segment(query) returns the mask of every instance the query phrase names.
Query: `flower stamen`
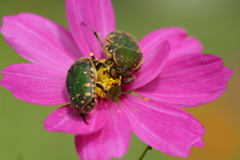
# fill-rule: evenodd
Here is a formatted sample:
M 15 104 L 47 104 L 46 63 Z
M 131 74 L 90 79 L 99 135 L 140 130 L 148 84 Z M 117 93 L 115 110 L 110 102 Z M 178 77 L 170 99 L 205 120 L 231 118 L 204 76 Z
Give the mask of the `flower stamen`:
M 109 72 L 110 74 L 110 67 L 112 67 L 108 65 L 105 67 L 101 67 L 98 71 L 98 76 L 97 83 L 101 84 L 104 88 L 108 91 L 113 88 L 117 86 L 120 86 L 121 84 L 121 76 L 118 77 L 120 78 L 116 78 L 114 79 L 110 76 Z M 98 96 L 103 98 L 107 98 L 108 96 L 105 91 L 104 91 L 100 88 L 97 87 L 96 90 L 96 92 Z M 106 60 L 107 59 L 104 59 L 100 60 L 100 62 L 104 63 Z M 112 97 L 111 94 L 110 97 Z
M 96 59 L 97 60 L 97 58 L 95 58 L 94 54 L 92 53 L 90 53 L 90 55 L 92 59 Z

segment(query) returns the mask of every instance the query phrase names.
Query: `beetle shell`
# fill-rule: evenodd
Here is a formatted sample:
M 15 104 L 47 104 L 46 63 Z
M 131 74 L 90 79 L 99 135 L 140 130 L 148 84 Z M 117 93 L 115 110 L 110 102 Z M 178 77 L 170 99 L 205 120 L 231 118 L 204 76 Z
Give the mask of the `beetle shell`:
M 106 43 L 104 48 L 105 54 L 106 54 L 108 58 L 112 58 L 118 67 L 121 68 L 127 67 L 128 68 L 132 71 L 133 71 L 139 68 L 139 67 L 142 62 L 143 56 L 141 51 L 135 38 L 131 35 L 125 32 L 119 31 L 113 31 L 108 35 L 106 39 Z
M 91 111 L 93 108 L 96 102 L 96 96 L 97 98 L 96 91 L 96 80 L 98 76 L 97 73 L 95 66 L 92 59 L 85 57 L 76 61 L 71 67 L 68 72 L 66 81 L 70 102 L 71 104 L 81 115 Z
M 105 46 L 107 50 L 106 51 L 107 57 L 112 57 L 112 54 L 107 52 L 116 48 L 120 48 L 122 47 L 130 49 L 135 50 L 138 52 L 140 52 L 139 54 L 141 54 L 140 48 L 139 47 L 135 38 L 131 35 L 125 32 L 121 31 L 112 31 L 114 32 L 110 32 L 106 39 L 106 43 Z

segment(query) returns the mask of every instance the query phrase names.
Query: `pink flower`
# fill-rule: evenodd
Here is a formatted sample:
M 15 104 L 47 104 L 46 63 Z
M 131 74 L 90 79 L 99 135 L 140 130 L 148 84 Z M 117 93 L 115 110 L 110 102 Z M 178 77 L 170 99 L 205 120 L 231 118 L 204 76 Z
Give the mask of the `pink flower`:
M 86 118 L 90 125 L 85 124 L 77 111 L 68 104 L 56 110 L 48 116 L 44 123 L 46 130 L 54 132 L 64 132 L 76 135 L 75 140 L 76 149 L 79 156 L 82 160 L 97 159 L 105 160 L 114 157 L 121 158 L 127 151 L 132 130 L 142 141 L 156 149 L 171 155 L 185 157 L 189 155 L 191 146 L 203 147 L 202 136 L 205 132 L 203 126 L 191 115 L 180 108 L 202 105 L 212 101 L 217 98 L 225 91 L 227 82 L 233 71 L 223 66 L 222 59 L 216 56 L 202 53 L 202 45 L 195 37 L 188 37 L 184 29 L 176 27 L 170 27 L 156 30 L 144 37 L 139 43 L 143 53 L 144 61 L 139 71 L 134 75 L 137 79 L 121 88 L 126 92 L 119 96 L 119 107 L 114 101 L 104 101 L 99 97 L 98 104 L 95 108 Z M 4 87 L 10 90 L 16 98 L 32 103 L 42 105 L 56 105 L 69 103 L 65 81 L 68 69 L 79 57 L 88 57 L 91 51 L 100 59 L 105 57 L 99 43 L 91 30 L 80 24 L 84 22 L 100 33 L 102 39 L 106 38 L 109 32 L 115 30 L 115 19 L 112 5 L 110 0 L 94 0 L 90 1 L 78 0 L 66 0 L 66 8 L 70 31 L 49 20 L 31 13 L 22 13 L 18 15 L 5 17 L 0 31 L 4 36 L 7 42 L 23 57 L 33 63 L 12 64 L 0 72 L 5 76 L 0 83 Z M 145 99 L 126 93 L 132 91 L 150 100 Z

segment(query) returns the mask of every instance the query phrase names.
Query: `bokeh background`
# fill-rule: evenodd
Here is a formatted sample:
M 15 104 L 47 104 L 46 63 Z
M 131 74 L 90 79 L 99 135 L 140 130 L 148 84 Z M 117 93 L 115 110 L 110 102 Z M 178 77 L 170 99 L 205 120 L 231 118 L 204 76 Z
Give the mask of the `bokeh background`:
M 240 121 L 239 117 L 240 109 L 240 34 L 240 0 L 200 0 L 145 0 L 141 1 L 137 0 L 113 0 L 116 15 L 117 25 L 117 29 L 126 31 L 134 35 L 137 39 L 141 39 L 146 34 L 158 28 L 170 26 L 180 26 L 186 29 L 190 36 L 197 36 L 204 46 L 204 53 L 209 53 L 220 56 L 224 59 L 224 66 L 234 69 L 234 73 L 228 84 L 227 90 L 218 100 L 202 106 L 186 109 L 190 112 L 204 125 L 207 131 L 204 137 L 205 143 L 205 148 L 198 148 L 192 147 L 192 151 L 188 159 L 191 160 L 236 160 L 240 159 Z M 51 133 L 44 130 L 43 126 L 43 122 L 47 115 L 60 106 L 41 106 L 32 104 L 15 99 L 8 90 L 0 86 L 0 160 L 55 160 L 78 159 L 73 142 L 74 136 L 69 134 L 59 133 Z M 65 12 L 65 0 L 0 0 L 0 18 L 6 15 L 10 15 L 17 14 L 21 12 L 32 12 L 41 15 L 58 23 L 67 28 L 68 28 Z M 23 63 L 27 62 L 14 51 L 11 47 L 6 44 L 2 35 L 0 35 L 0 70 L 9 65 L 16 63 Z M 123 160 L 138 159 L 146 145 L 135 136 L 133 134 L 129 152 L 124 156 Z M 153 149 L 149 151 L 144 159 L 149 160 L 161 159 L 168 160 L 181 160 L 181 158 L 170 156 Z M 0 75 L 0 79 L 4 76 Z

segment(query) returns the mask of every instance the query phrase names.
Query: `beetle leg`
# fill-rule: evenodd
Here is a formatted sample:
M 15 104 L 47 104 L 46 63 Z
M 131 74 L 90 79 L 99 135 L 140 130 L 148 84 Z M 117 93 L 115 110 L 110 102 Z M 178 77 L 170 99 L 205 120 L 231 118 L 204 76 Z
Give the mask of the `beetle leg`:
M 110 99 L 110 98 L 109 94 L 107 90 L 102 84 L 98 83 L 96 83 L 96 86 L 103 90 L 107 96 L 108 99 Z
M 112 77 L 110 78 L 115 78 L 119 77 L 118 73 L 117 72 L 116 67 L 112 66 L 110 68 L 110 73 L 107 73 Z
M 86 121 L 85 116 L 86 115 L 88 115 L 84 113 L 80 113 L 80 115 L 83 119 L 86 124 L 90 124 Z
M 95 65 L 95 67 L 97 71 L 102 67 L 106 68 L 107 67 L 105 63 L 101 62 L 98 61 L 98 64 Z
M 100 37 L 96 31 L 94 30 L 88 25 L 82 22 L 81 24 L 84 25 L 90 29 L 94 34 L 100 43 L 102 48 L 104 46 L 100 38 Z
M 123 79 L 122 84 L 126 84 L 132 82 L 135 78 L 135 77 L 131 75 L 127 77 L 126 76 L 126 80 L 124 80 Z
M 113 63 L 113 59 L 112 58 L 108 58 L 105 63 L 109 65 L 111 65 Z

